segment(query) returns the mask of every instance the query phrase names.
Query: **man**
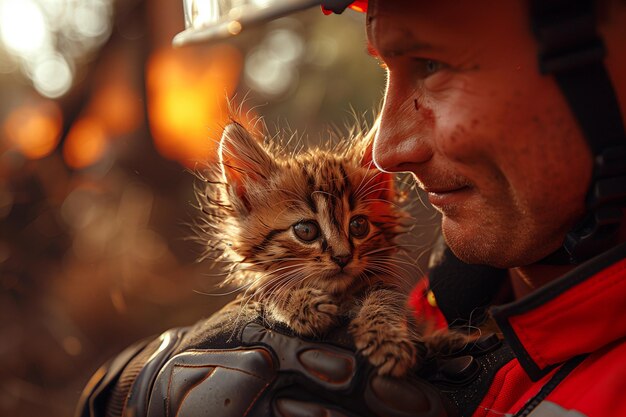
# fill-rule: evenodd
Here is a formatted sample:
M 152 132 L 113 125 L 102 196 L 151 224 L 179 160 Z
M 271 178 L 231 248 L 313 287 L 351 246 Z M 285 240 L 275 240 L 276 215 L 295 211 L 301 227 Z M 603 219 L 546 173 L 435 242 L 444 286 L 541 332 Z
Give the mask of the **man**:
M 138 347 L 119 356 L 102 379 L 95 378 L 96 389 L 86 389 L 96 416 L 100 401 L 111 401 L 110 386 L 116 382 L 128 414 L 159 416 L 176 409 L 179 415 L 278 415 L 288 417 L 311 415 L 352 416 L 449 415 L 626 416 L 626 304 L 626 223 L 621 220 L 626 198 L 626 140 L 622 122 L 626 113 L 626 6 L 617 0 L 597 3 L 598 17 L 594 18 L 588 2 L 448 1 L 370 0 L 367 6 L 367 31 L 372 50 L 388 69 L 388 86 L 373 153 L 378 168 L 388 171 L 410 171 L 442 215 L 442 229 L 449 249 L 431 275 L 431 287 L 448 322 L 475 322 L 474 312 L 493 302 L 502 274 L 463 266 L 476 263 L 505 269 L 516 301 L 491 309 L 505 340 L 501 342 L 487 336 L 458 356 L 439 360 L 420 374 L 434 385 L 419 380 L 393 381 L 378 378 L 357 366 L 350 354 L 338 347 L 341 334 L 329 345 L 308 342 L 254 325 L 237 341 L 219 342 L 219 333 L 195 331 L 195 342 L 182 349 L 178 343 L 185 335 L 173 330 L 151 348 Z M 216 369 L 237 371 L 206 383 Z M 119 374 L 134 364 L 138 372 Z M 267 359 L 264 349 L 276 356 Z

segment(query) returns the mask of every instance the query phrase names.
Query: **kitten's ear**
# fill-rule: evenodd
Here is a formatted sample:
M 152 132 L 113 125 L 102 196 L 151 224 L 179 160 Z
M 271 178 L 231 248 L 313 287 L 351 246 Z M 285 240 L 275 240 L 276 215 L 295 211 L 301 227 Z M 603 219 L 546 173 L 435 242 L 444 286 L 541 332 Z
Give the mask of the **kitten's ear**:
M 237 123 L 231 123 L 225 127 L 219 146 L 219 162 L 224 178 L 247 209 L 250 210 L 249 201 L 247 195 L 250 187 L 257 186 L 268 179 L 270 174 L 275 168 L 275 164 L 272 158 L 266 151 L 244 127 Z
M 361 166 L 369 168 L 374 170 L 375 166 L 373 160 L 373 145 L 376 134 L 378 130 L 380 118 L 379 116 L 374 123 L 372 127 L 361 139 L 359 145 L 359 150 L 360 156 Z
M 374 163 L 373 160 L 373 146 L 375 137 L 379 127 L 380 116 L 378 117 L 370 130 L 365 134 L 361 140 L 361 147 L 362 145 L 360 164 L 365 168 L 376 171 L 376 175 L 372 182 L 378 184 L 378 187 L 373 187 L 371 191 L 375 191 L 375 195 L 370 196 L 372 199 L 391 200 L 395 194 L 395 187 L 393 174 L 388 172 L 380 171 Z

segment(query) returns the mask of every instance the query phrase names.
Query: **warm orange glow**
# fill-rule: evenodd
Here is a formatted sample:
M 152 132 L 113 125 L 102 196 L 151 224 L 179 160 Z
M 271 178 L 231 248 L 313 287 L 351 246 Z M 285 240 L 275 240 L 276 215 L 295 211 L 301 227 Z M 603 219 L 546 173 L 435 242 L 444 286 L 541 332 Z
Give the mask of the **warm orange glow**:
M 56 103 L 49 101 L 44 101 L 19 107 L 11 111 L 4 123 L 4 131 L 9 141 L 23 154 L 28 158 L 32 159 L 36 159 L 44 157 L 51 153 L 57 145 L 60 137 L 62 122 L 61 112 Z
M 66 162 L 70 167 L 78 169 L 86 167 L 93 164 L 99 160 L 104 154 L 108 145 L 105 126 L 101 120 L 97 118 L 88 116 L 82 118 L 74 123 L 69 132 L 66 139 L 63 150 L 63 155 Z
M 89 106 L 87 113 L 92 114 L 96 114 L 103 122 L 109 134 L 116 136 L 134 131 L 141 125 L 143 112 L 141 99 L 139 95 L 136 91 L 132 90 L 130 86 L 122 82 L 107 83 L 104 87 L 95 92 L 95 96 Z
M 368 1 L 366 0 L 355 0 L 349 7 L 353 10 L 360 12 L 367 12 L 368 5 Z
M 200 53 L 197 49 L 181 50 L 167 49 L 156 53 L 150 58 L 147 68 L 147 85 L 149 120 L 156 147 L 162 155 L 193 167 L 195 162 L 205 160 L 215 149 L 222 128 L 228 120 L 227 97 L 232 95 L 237 85 L 242 69 L 242 57 L 237 49 L 228 45 L 219 45 Z

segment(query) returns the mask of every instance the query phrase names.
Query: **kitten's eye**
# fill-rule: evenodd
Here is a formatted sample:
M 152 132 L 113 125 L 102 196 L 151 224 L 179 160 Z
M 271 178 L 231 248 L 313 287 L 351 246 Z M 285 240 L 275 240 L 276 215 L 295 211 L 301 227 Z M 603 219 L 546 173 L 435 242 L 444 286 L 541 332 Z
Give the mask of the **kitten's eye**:
M 369 231 L 369 222 L 365 216 L 356 216 L 351 219 L 349 226 L 350 234 L 357 238 L 361 238 L 367 235 Z
M 311 242 L 319 237 L 319 227 L 316 222 L 312 221 L 303 221 L 293 225 L 293 230 L 297 237 L 306 242 Z

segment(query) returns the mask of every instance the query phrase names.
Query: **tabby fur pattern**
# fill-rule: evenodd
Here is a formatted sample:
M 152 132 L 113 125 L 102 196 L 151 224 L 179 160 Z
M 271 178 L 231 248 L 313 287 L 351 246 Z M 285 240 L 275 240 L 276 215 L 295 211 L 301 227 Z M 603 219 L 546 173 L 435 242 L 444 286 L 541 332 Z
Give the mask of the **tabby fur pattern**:
M 202 215 L 197 224 L 198 238 L 205 244 L 207 258 L 216 254 L 230 267 L 225 283 L 238 286 L 242 291 L 237 301 L 240 307 L 260 312 L 268 323 L 281 323 L 304 337 L 321 337 L 343 317 L 350 319 L 349 330 L 359 351 L 384 375 L 402 376 L 422 359 L 417 349 L 422 337 L 406 305 L 409 288 L 405 265 L 397 256 L 399 248 L 396 238 L 407 231 L 412 219 L 398 204 L 399 196 L 392 175 L 375 169 L 369 153 L 371 134 L 358 134 L 331 149 L 315 149 L 291 154 L 279 146 L 260 142 L 240 124 L 234 122 L 225 128 L 219 147 L 219 163 L 203 172 L 197 191 L 197 199 Z

